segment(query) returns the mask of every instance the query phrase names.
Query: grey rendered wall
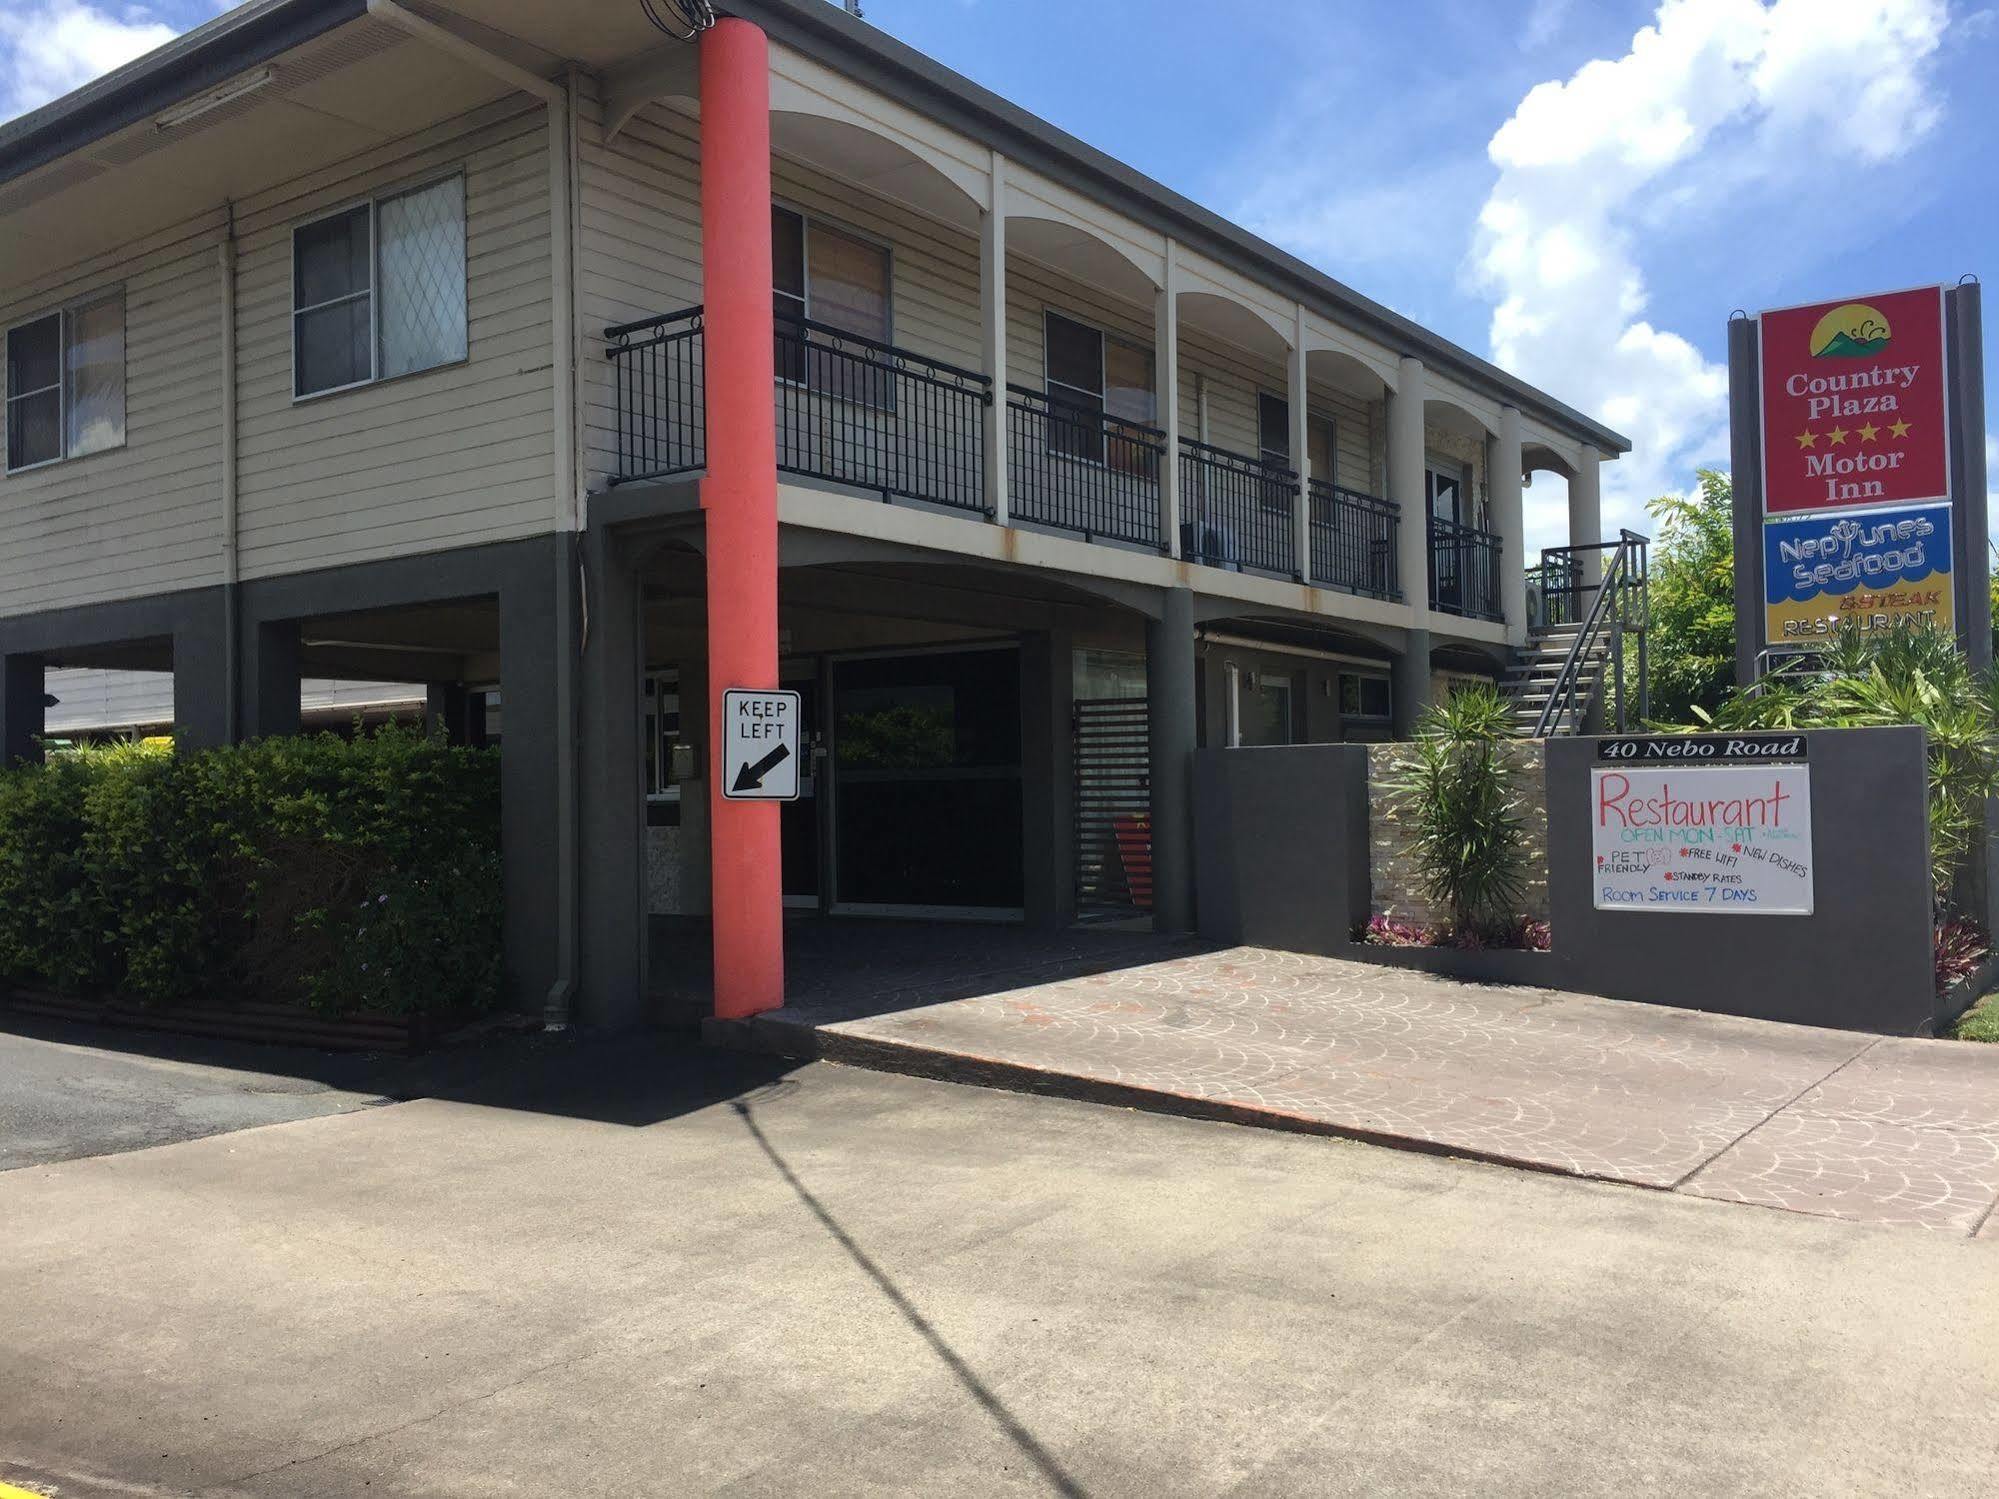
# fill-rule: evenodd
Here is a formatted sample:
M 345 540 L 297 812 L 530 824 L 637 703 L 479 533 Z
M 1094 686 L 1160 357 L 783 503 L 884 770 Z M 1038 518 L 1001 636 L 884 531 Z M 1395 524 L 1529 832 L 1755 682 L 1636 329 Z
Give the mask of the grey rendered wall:
M 1935 1012 L 1924 739 L 1920 728 L 1815 731 L 1809 736 L 1815 909 L 1811 917 L 1595 909 L 1592 901 L 1589 772 L 1595 762 L 1596 740 L 1563 739 L 1548 744 L 1550 906 L 1556 956 L 1566 984 L 1603 995 L 1776 1020 L 1900 1034 L 1914 1033 L 1930 1023 Z
M 1367 856 L 1366 749 L 1355 744 L 1200 750 L 1194 757 L 1198 924 L 1201 935 L 1213 941 L 1322 953 L 1343 951 L 1355 926 L 1366 919 L 1368 895 Z
M 1372 948 L 1349 940 L 1371 903 L 1366 746 L 1336 745 L 1200 751 L 1195 757 L 1197 888 L 1201 933 L 1211 940 L 1413 966 L 1486 982 L 1522 983 L 1765 1019 L 1895 1034 L 1918 1033 L 1935 1023 L 1924 737 L 1918 728 L 1889 728 L 1811 733 L 1815 913 L 1809 917 L 1594 909 L 1589 809 L 1595 739 L 1558 739 L 1547 744 L 1548 901 L 1554 948 L 1549 954 Z

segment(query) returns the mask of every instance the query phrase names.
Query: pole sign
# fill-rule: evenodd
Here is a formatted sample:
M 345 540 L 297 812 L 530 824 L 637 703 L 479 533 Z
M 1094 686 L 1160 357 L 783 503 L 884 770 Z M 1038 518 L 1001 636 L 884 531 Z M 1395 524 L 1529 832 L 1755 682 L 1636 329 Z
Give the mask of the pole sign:
M 799 797 L 800 730 L 802 721 L 800 696 L 796 691 L 728 689 L 723 693 L 723 797 L 733 800 L 792 801 Z
M 1809 765 L 1682 765 L 1670 767 L 1635 765 L 1591 769 L 1593 889 L 1596 909 L 1770 915 L 1811 915 L 1813 908 L 1810 771 Z
M 1760 385 L 1764 507 L 1768 516 L 1949 500 L 1950 488 L 1943 288 L 1929 288 L 1765 312 L 1759 316 Z

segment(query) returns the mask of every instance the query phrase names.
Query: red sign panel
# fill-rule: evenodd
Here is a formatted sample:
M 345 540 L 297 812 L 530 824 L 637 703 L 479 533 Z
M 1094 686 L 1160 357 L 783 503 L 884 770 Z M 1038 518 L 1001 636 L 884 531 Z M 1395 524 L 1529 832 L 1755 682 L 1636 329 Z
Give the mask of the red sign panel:
M 1771 514 L 1837 510 L 1851 506 L 1881 507 L 1949 498 L 1943 288 L 1932 287 L 1761 313 L 1759 318 L 1764 507 Z

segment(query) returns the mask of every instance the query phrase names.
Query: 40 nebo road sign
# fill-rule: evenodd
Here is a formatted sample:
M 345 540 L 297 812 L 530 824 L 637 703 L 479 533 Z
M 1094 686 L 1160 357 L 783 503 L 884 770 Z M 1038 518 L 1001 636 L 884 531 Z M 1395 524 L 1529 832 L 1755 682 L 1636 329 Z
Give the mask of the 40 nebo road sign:
M 723 793 L 727 799 L 792 801 L 799 797 L 801 711 L 799 694 L 795 691 L 729 689 L 724 692 Z

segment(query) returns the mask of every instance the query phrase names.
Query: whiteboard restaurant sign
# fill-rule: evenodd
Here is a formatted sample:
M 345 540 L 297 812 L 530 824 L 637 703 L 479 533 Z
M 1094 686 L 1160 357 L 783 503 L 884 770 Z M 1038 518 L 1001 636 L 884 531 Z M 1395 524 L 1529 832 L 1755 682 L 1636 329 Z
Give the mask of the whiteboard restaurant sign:
M 1615 756 L 1640 762 L 1591 769 L 1592 900 L 1597 909 L 1807 916 L 1813 911 L 1810 769 L 1807 764 L 1701 764 L 1699 753 L 1688 753 L 1690 762 L 1668 766 L 1644 763 L 1657 755 Z M 1750 753 L 1786 754 L 1788 745 L 1752 747 Z

